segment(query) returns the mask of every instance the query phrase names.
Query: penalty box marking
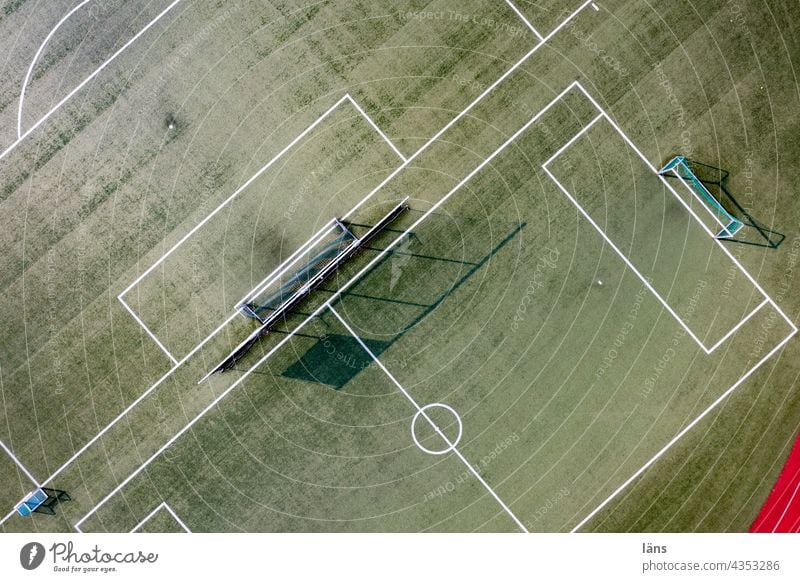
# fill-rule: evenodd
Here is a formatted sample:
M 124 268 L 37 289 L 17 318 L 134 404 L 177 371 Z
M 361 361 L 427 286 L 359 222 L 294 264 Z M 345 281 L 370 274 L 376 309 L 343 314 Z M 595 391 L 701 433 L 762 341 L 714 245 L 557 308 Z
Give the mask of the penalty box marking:
M 637 276 L 662 305 L 703 351 L 709 356 L 766 305 L 771 305 L 795 331 L 796 329 L 789 318 L 777 306 L 765 292 L 730 254 L 721 242 L 715 239 L 714 234 L 704 223 L 700 217 L 689 207 L 665 179 L 635 146 L 621 129 L 587 92 L 578 82 L 578 87 L 589 100 L 599 111 L 598 115 L 578 132 L 542 165 L 543 170 L 554 183 L 567 197 L 583 216 L 603 238 L 623 261 Z M 632 262 L 614 243 L 601 227 L 580 204 L 576 199 L 549 169 L 548 165 L 558 158 L 589 131 L 600 120 L 605 119 L 645 163 L 655 176 L 665 184 L 676 199 L 678 199 L 696 221 L 709 236 L 711 241 L 718 245 L 745 275 L 753 286 L 763 296 L 763 301 L 729 330 L 715 343 L 710 348 L 695 334 L 687 324 L 639 271 Z
M 475 468 L 457 448 L 458 441 L 462 438 L 462 425 L 456 412 L 451 408 L 446 406 L 459 420 L 459 428 L 458 435 L 455 441 L 450 440 L 425 411 L 436 404 L 431 404 L 421 407 L 416 401 L 355 332 L 342 316 L 330 305 L 328 310 L 333 313 L 346 329 L 403 395 L 416 408 L 417 412 L 414 418 L 416 420 L 417 416 L 422 416 L 446 444 L 447 448 L 440 452 L 434 452 L 424 448 L 416 439 L 413 433 L 413 420 L 412 424 L 412 437 L 419 448 L 428 454 L 444 454 L 453 452 L 476 478 L 523 532 L 530 533 L 525 526 L 483 478 Z
M 259 177 L 291 150 L 299 142 L 308 135 L 343 104 L 350 103 L 356 111 L 382 139 L 399 158 L 404 164 L 407 160 L 386 135 L 348 93 L 346 94 L 327 110 L 254 174 L 250 178 L 204 218 L 121 292 L 117 298 L 123 306 L 169 359 L 177 365 L 179 361 L 167 348 L 134 311 L 125 300 L 125 295 L 129 292 L 156 269 L 171 255 L 252 184 Z M 253 291 L 243 298 L 245 299 L 280 274 L 281 269 L 302 252 L 304 245 L 261 282 Z M 325 233 L 318 231 L 309 241 L 316 239 Z M 330 222 L 322 230 L 330 231 Z M 211 337 L 207 337 L 202 343 L 206 342 Z M 189 353 L 195 352 L 194 347 Z M 362 200 L 357 206 L 363 204 Z
M 757 311 L 768 304 L 784 319 L 791 329 L 788 335 L 774 346 L 767 354 L 747 371 L 707 408 L 679 432 L 652 457 L 577 524 L 570 530 L 572 534 L 578 531 L 659 459 L 683 437 L 731 394 L 757 370 L 783 348 L 798 332 L 798 328 L 788 316 L 775 302 L 752 276 L 705 224 L 702 220 L 681 197 L 664 177 L 658 174 L 658 170 L 644 155 L 621 128 L 577 80 L 574 84 L 583 93 L 599 112 L 598 116 L 556 152 L 542 167 L 549 176 L 591 222 L 590 218 L 550 172 L 546 166 L 586 132 L 591 125 L 603 118 L 617 131 L 628 145 L 686 209 L 708 234 L 710 238 L 729 258 L 739 270 L 762 295 L 765 299 L 755 310 L 748 315 L 717 343 L 723 342 Z M 602 230 L 593 223 L 596 229 L 606 238 Z M 719 346 L 715 345 L 707 353 Z
M 673 167 L 669 172 L 681 183 L 686 187 L 692 197 L 697 200 L 700 204 L 718 225 L 724 230 L 728 228 L 727 224 L 719 219 L 718 215 L 706 204 L 697 192 L 689 184 L 685 179 L 683 179 L 677 171 L 676 167 Z
M 399 166 L 343 218 L 347 218 L 434 143 L 450 128 L 468 113 L 500 84 L 520 67 L 553 37 L 590 5 L 594 6 L 593 0 L 585 0 L 580 6 L 569 14 L 549 33 L 479 95 Z M 189 353 L 178 361 L 162 376 L 47 478 L 41 484 L 46 485 L 58 476 L 82 454 L 156 389 L 180 367 L 237 316 L 235 312 Z M 206 413 L 290 338 L 290 333 L 278 345 L 251 368 L 238 380 L 172 438 L 94 507 L 74 526 L 80 532 L 79 525 L 95 512 Z M 471 173 L 439 202 L 412 225 L 406 232 L 414 229 L 467 181 L 513 141 L 516 137 L 575 86 L 577 81 L 567 88 Z M 320 313 L 383 258 L 404 238 L 405 234 L 396 239 L 371 262 L 358 273 L 296 329 L 295 333 Z M 0 160 L 37 128 L 38 123 L 10 148 L 0 154 Z M 14 508 L 0 520 L 0 525 L 16 513 Z M 126 293 L 139 281 L 134 281 L 119 297 Z M 334 108 L 346 98 L 355 103 L 347 94 Z M 54 114 L 55 108 L 48 115 Z M 39 123 L 45 122 L 44 117 Z

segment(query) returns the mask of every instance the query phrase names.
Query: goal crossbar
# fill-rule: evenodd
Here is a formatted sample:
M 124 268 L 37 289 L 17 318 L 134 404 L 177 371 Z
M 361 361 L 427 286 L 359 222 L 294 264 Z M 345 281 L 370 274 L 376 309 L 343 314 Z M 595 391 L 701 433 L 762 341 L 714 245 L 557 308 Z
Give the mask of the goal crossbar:
M 732 238 L 744 225 L 741 221 L 731 215 L 711 193 L 693 171 L 688 160 L 685 156 L 676 156 L 665 165 L 658 173 L 663 176 L 673 175 L 686 184 L 694 196 L 697 197 L 722 228 L 714 238 Z M 724 220 L 720 220 L 718 215 L 722 216 Z

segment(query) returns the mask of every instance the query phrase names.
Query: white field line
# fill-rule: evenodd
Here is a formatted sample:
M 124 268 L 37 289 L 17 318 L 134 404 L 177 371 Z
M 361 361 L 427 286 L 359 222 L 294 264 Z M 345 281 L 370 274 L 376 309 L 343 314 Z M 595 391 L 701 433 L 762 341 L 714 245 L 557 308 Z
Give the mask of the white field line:
M 600 113 L 542 165 L 542 168 L 562 192 L 566 196 L 613 250 L 636 275 L 665 308 L 706 354 L 710 353 L 703 343 L 667 302 L 655 289 L 648 280 L 644 277 L 627 257 L 615 244 L 599 225 L 578 202 L 553 174 L 547 166 L 579 138 L 583 136 L 599 119 L 606 119 L 605 114 Z
M 151 386 L 127 407 L 99 432 L 86 443 L 41 484 L 45 485 L 50 482 L 60 474 L 82 454 L 97 441 L 143 400 L 147 397 L 182 365 L 232 321 L 237 317 L 238 313 L 234 312 L 193 349 L 181 359 Z M 128 306 L 121 297 L 137 283 L 135 281 L 117 297 L 122 304 Z M 14 515 L 14 509 L 0 520 L 0 525 Z M 300 254 L 301 250 L 297 250 L 290 258 Z M 288 268 L 288 259 L 283 268 Z M 347 95 L 336 104 L 343 102 Z M 334 109 L 335 104 L 325 115 Z M 324 228 L 314 236 L 320 235 Z M 274 276 L 280 276 L 280 271 Z M 322 118 L 313 123 L 317 124 Z
M 414 229 L 423 221 L 433 213 L 471 178 L 516 139 L 522 132 L 539 118 L 576 85 L 574 81 L 527 123 L 438 202 L 428 210 L 404 232 L 393 240 L 364 267 L 344 284 L 290 333 L 283 337 L 278 344 L 260 359 L 212 402 L 130 475 L 86 514 L 77 524 L 78 526 L 99 509 L 112 497 L 198 421 L 231 391 L 243 381 L 256 369 L 310 322 L 331 306 L 350 287 L 377 264 Z M 180 365 L 194 353 L 190 353 L 174 368 L 149 389 L 148 394 Z M 228 321 L 236 317 L 235 312 Z M 114 422 L 126 413 L 124 411 Z M 144 395 L 136 401 L 143 399 Z
M 237 196 L 260 176 L 315 128 L 337 108 L 350 97 L 346 95 L 341 98 L 296 137 L 275 156 L 263 166 L 237 189 L 224 201 L 208 215 L 196 225 L 147 269 L 141 274 L 123 291 L 119 294 L 118 298 L 122 297 L 155 269 L 191 236 L 201 228 L 218 213 L 223 209 Z
M 769 300 L 770 304 L 784 319 L 795 333 L 798 328 L 785 312 L 780 308 L 755 279 L 741 264 L 728 249 L 724 243 L 716 238 L 692 209 L 675 190 L 667 179 L 658 174 L 658 170 L 645 156 L 621 128 L 580 83 L 576 82 L 577 86 L 599 111 L 603 113 L 608 121 L 651 170 L 656 174 L 665 186 L 709 234 L 717 245 L 739 269 L 742 273 L 761 294 L 765 298 Z
M 149 336 L 174 364 L 178 364 L 178 360 L 173 356 L 156 336 L 144 323 L 121 297 L 117 297 L 125 308 Z
M 335 221 L 332 219 L 311 237 L 307 242 L 302 245 L 274 271 L 263 280 L 252 290 L 235 304 L 240 305 L 260 293 L 262 289 L 270 285 L 275 278 L 279 277 L 290 268 L 297 259 L 300 254 L 318 242 L 319 239 L 331 231 L 335 226 Z M 173 362 L 176 366 L 182 364 L 187 358 L 193 354 L 219 332 L 222 328 L 233 320 L 235 316 L 230 316 L 223 324 L 219 326 L 196 346 L 192 349 L 190 353 L 179 361 L 173 357 L 171 353 L 167 350 L 157 338 L 121 297 L 117 298 L 139 324 Z
M 405 166 L 406 166 L 437 139 L 450 127 L 470 110 L 501 82 L 520 66 L 546 42 L 565 26 L 585 8 L 592 3 L 592 0 L 586 0 L 581 6 L 569 15 L 537 45 L 509 69 L 506 73 L 479 96 L 463 111 L 443 129 L 438 132 L 416 152 L 406 160 L 400 168 L 394 171 L 377 187 L 360 202 L 348 215 L 352 213 Z M 149 388 L 100 432 L 87 443 L 48 478 L 43 483 L 48 483 L 62 472 L 87 449 L 93 444 L 115 424 L 125 416 L 128 412 L 142 401 L 177 369 L 198 351 L 208 341 L 236 317 L 237 313 L 234 313 L 192 351 L 181 359 L 178 363 L 166 373 Z M 444 201 L 442 201 L 426 213 L 401 236 L 394 241 L 371 262 L 351 279 L 335 294 L 306 319 L 293 333 L 299 330 L 308 322 L 320 313 L 356 281 L 359 279 L 390 251 L 401 240 Z M 580 87 L 576 80 L 565 90 L 531 121 L 532 122 L 536 119 L 554 104 L 556 100 L 574 86 Z M 272 352 L 271 351 L 242 376 L 241 381 L 270 356 Z M 125 484 L 123 483 L 101 502 L 101 505 Z M 291 334 L 285 337 L 276 348 L 281 346 L 292 337 Z M 0 525 L 13 515 L 13 510 L 0 521 Z M 146 463 L 139 468 L 136 473 L 152 461 L 156 457 L 151 457 Z M 138 282 L 136 280 L 119 296 L 123 295 Z M 458 185 L 447 195 L 448 197 L 462 185 Z M 92 513 L 98 509 L 99 505 L 91 510 Z M 0 155 L 0 160 L 6 154 Z M 86 519 L 90 513 L 80 521 Z M 202 411 L 198 418 L 204 414 Z M 130 478 L 125 483 L 129 482 Z
M 163 502 L 154 509 L 142 520 L 131 529 L 128 533 L 134 533 L 151 518 L 166 505 L 166 502 Z
M 764 301 L 760 304 L 746 316 L 737 324 L 715 344 L 709 349 L 709 354 L 713 352 L 723 343 L 730 337 L 742 326 L 767 304 L 769 304 L 769 299 L 764 299 Z
M 793 330 L 788 336 L 777 345 L 763 358 L 752 368 L 747 372 L 696 418 L 682 430 L 659 451 L 608 497 L 571 530 L 573 534 L 580 529 L 621 492 L 661 457 L 679 440 L 724 400 L 742 383 L 765 362 L 769 359 L 787 343 L 795 334 L 797 330 Z
M 25 92 L 34 68 L 42 52 L 52 37 L 65 22 L 76 12 L 91 0 L 83 0 L 63 17 L 48 34 L 37 50 L 28 69 L 22 85 L 18 106 L 17 133 L 17 139 L 21 138 L 22 134 L 22 115 Z
M 4 443 L 0 439 L 0 446 L 8 455 L 20 469 L 29 479 L 29 480 L 39 488 L 42 486 L 38 481 L 25 466 Z
M 17 512 L 15 507 L 1 519 L 0 520 L 0 524 L 4 523 L 6 521 L 16 514 Z M 17 505 L 22 502 L 22 500 L 17 504 Z
M 715 222 L 722 227 L 722 229 L 727 231 L 727 224 L 723 223 L 706 203 L 699 195 L 677 172 L 674 167 L 671 171 L 678 180 L 680 182 L 686 187 L 694 198 L 698 200 L 703 208 L 705 208 L 709 215 L 711 215 Z
M 366 114 L 350 95 L 346 94 L 263 167 L 259 170 L 208 216 L 197 225 L 125 289 L 119 296 L 123 296 L 161 263 L 180 245 L 266 170 L 306 135 L 334 110 L 345 101 L 352 103 L 370 125 L 377 129 L 379 133 L 404 162 L 392 172 L 345 215 L 341 218 L 344 220 L 351 216 L 377 192 L 420 155 L 459 120 L 471 110 L 528 59 L 556 33 L 590 4 L 592 0 L 588 0 L 568 16 L 565 20 L 504 73 L 414 153 L 406 159 L 386 136 Z
M 320 239 L 328 234 L 336 227 L 335 220 L 332 219 L 313 235 L 307 242 L 302 245 L 276 269 L 266 277 L 236 304 L 238 305 L 250 301 L 262 292 L 267 287 L 288 270 L 293 267 L 302 253 L 316 245 Z
M 512 519 L 523 532 L 529 533 L 527 529 L 524 525 L 482 477 L 473 466 L 456 447 L 454 444 L 435 423 L 426 412 L 405 389 L 401 384 L 391 373 L 355 332 L 340 314 L 331 305 L 330 310 L 373 360 L 406 398 L 427 421 L 430 425 L 444 441 L 447 445 L 449 449 L 453 451 L 467 468 L 479 481 L 489 493 L 500 505 L 503 509 Z
M 346 96 L 350 102 L 362 116 L 381 137 L 402 161 L 406 163 L 406 159 L 403 155 L 388 137 L 377 125 L 353 98 L 348 94 Z
M 175 0 L 169 6 L 160 13 L 149 23 L 119 49 L 76 87 L 63 98 L 51 109 L 13 142 L 9 147 L 0 154 L 0 160 L 4 159 L 13 150 L 25 139 L 38 128 L 85 86 L 90 82 L 112 62 L 153 26 L 174 8 L 182 0 Z
M 772 533 L 775 533 L 780 525 L 798 493 L 800 490 L 800 482 L 798 482 L 797 486 L 796 486 L 792 495 L 789 500 L 788 500 L 782 513 L 772 530 Z
M 135 286 L 155 269 L 180 246 L 201 228 L 222 209 L 226 206 L 254 181 L 290 150 L 344 102 L 350 102 L 356 110 L 379 135 L 405 164 L 407 160 L 383 132 L 349 94 L 346 94 L 327 110 L 275 156 L 270 160 L 199 223 L 195 226 L 128 286 L 117 297 L 167 355 L 175 362 L 178 362 L 168 351 L 157 338 L 134 314 L 133 310 L 123 301 L 123 297 Z M 266 277 L 263 283 L 265 286 L 269 284 L 284 271 L 276 273 L 280 267 L 276 271 Z M 294 257 L 302 252 L 303 247 L 300 248 L 290 258 Z M 259 292 L 257 287 L 254 292 Z
M 119 414 L 108 424 L 85 444 L 43 482 L 42 486 L 47 485 L 59 475 L 81 455 L 90 447 L 94 444 L 107 432 L 143 400 L 168 378 L 182 365 L 198 351 L 213 337 L 238 316 L 233 313 L 187 355 L 185 356 L 133 402 Z M 13 510 L 0 520 L 1 525 L 16 512 Z
M 191 531 L 183 522 L 166 502 L 162 502 L 149 514 L 132 529 L 129 533 L 135 533 L 139 529 L 157 513 L 162 509 L 165 509 L 187 533 L 192 533 Z
M 459 120 L 470 111 L 536 52 L 551 38 L 593 1 L 587 0 L 582 5 L 568 16 L 552 31 L 546 36 L 496 80 L 490 85 L 463 110 L 458 114 L 408 158 L 404 163 L 391 173 L 371 192 L 342 218 L 346 220 L 351 216 L 379 190 L 426 150 Z
M 530 22 L 522 13 L 517 7 L 517 6 L 513 4 L 511 0 L 506 0 L 506 2 L 512 10 L 516 13 L 518 17 L 522 19 L 526 25 L 541 42 L 544 38 L 533 26 Z
M 192 533 L 191 531 L 168 504 L 164 503 L 166 509 L 179 524 L 187 533 Z

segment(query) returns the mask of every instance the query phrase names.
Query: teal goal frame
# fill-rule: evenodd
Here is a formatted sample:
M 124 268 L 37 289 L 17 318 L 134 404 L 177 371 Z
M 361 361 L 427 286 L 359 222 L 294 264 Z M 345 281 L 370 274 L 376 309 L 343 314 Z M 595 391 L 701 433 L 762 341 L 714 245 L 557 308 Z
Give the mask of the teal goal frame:
M 692 193 L 704 206 L 722 228 L 716 235 L 716 239 L 728 239 L 733 237 L 743 228 L 744 223 L 730 214 L 697 177 L 691 167 L 689 160 L 684 156 L 676 156 L 665 165 L 658 173 L 663 176 L 668 175 L 674 175 L 687 185 Z

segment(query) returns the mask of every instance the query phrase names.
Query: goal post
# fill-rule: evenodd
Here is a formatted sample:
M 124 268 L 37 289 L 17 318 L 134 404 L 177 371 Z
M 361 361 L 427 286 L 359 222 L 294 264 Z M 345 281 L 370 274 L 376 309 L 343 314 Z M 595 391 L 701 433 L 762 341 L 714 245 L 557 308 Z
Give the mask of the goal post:
M 714 237 L 718 239 L 728 239 L 733 237 L 744 227 L 744 223 L 732 215 L 711 193 L 693 171 L 690 161 L 685 156 L 676 156 L 665 165 L 658 173 L 662 176 L 668 177 L 673 176 L 679 179 L 689 189 L 692 194 L 703 206 L 721 228 Z
M 67 492 L 62 490 L 45 487 L 41 487 L 28 494 L 24 500 L 15 507 L 16 512 L 23 517 L 28 517 L 35 513 L 41 513 L 51 515 L 56 515 L 55 509 L 60 502 L 72 500 Z
M 223 372 L 231 368 L 266 334 L 307 298 L 310 294 L 327 280 L 344 264 L 361 250 L 373 239 L 409 209 L 407 196 L 359 238 L 354 235 L 338 219 L 336 222 L 344 232 L 335 242 L 327 244 L 324 250 L 289 276 L 288 280 L 261 302 L 252 300 L 237 306 L 239 312 L 260 322 L 259 327 L 237 346 L 233 351 L 198 382 L 198 385 L 215 373 Z

